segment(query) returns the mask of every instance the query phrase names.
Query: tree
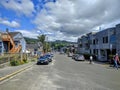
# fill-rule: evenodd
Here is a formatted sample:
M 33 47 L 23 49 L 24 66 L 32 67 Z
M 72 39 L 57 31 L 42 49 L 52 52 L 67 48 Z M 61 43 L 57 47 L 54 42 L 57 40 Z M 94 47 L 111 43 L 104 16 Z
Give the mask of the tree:
M 47 36 L 43 35 L 39 35 L 38 38 L 38 39 L 43 45 L 45 42 L 45 37 Z
M 43 47 L 43 51 L 44 53 L 50 51 L 50 47 L 49 43 L 48 43 L 45 41 L 46 35 L 39 35 L 38 38 L 38 40 L 42 43 Z
M 38 40 L 42 43 L 43 49 L 44 54 L 46 50 L 45 38 L 45 35 L 40 35 L 36 38 L 38 38 Z

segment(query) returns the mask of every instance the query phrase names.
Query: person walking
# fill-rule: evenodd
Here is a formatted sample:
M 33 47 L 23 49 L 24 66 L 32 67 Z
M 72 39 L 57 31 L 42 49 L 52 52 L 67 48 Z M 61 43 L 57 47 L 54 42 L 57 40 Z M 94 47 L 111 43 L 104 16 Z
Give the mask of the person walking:
M 92 64 L 93 58 L 92 54 L 90 57 L 90 61 L 89 59 L 90 62 L 88 63 Z
M 118 54 L 116 54 L 114 58 L 114 64 L 118 71 L 118 62 L 120 62 Z

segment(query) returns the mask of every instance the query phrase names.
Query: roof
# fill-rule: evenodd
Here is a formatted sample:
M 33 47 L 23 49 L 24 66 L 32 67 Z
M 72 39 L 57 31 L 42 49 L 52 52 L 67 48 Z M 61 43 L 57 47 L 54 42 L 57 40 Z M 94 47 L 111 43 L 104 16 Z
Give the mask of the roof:
M 20 32 L 9 32 L 9 34 L 13 37 L 20 33 L 21 34 Z M 3 34 L 7 34 L 6 31 L 5 33 L 1 33 Z
M 20 32 L 9 32 L 9 34 L 13 37 L 20 33 L 21 34 Z
M 26 48 L 27 47 L 29 49 L 36 49 L 41 47 L 42 46 L 40 42 L 39 42 L 35 44 L 27 44 Z

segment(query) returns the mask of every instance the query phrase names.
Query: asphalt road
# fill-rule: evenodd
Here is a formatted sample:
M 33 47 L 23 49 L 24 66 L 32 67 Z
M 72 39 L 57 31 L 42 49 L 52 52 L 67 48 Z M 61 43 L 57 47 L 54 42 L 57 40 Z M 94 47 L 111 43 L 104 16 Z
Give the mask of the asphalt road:
M 96 64 L 96 63 L 92 65 L 85 61 L 84 63 L 83 61 L 81 62 L 75 61 L 65 55 L 55 54 L 55 56 L 53 62 L 48 65 L 34 65 L 29 69 L 23 72 L 8 80 L 4 82 L 0 83 L 0 90 L 120 90 L 120 69 L 118 70 L 117 70 L 114 68 L 107 66 L 109 65 Z

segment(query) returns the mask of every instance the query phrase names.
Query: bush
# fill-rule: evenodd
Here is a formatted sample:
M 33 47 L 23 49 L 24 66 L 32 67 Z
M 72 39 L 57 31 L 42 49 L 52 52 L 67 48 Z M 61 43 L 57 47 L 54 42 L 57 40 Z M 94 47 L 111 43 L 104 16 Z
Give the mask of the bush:
M 87 58 L 87 60 L 90 59 L 90 54 L 83 54 L 86 60 Z
M 11 66 L 17 66 L 21 64 L 19 60 L 11 60 L 10 63 Z
M 21 60 L 25 63 L 29 62 L 26 60 L 28 59 L 26 59 Z

